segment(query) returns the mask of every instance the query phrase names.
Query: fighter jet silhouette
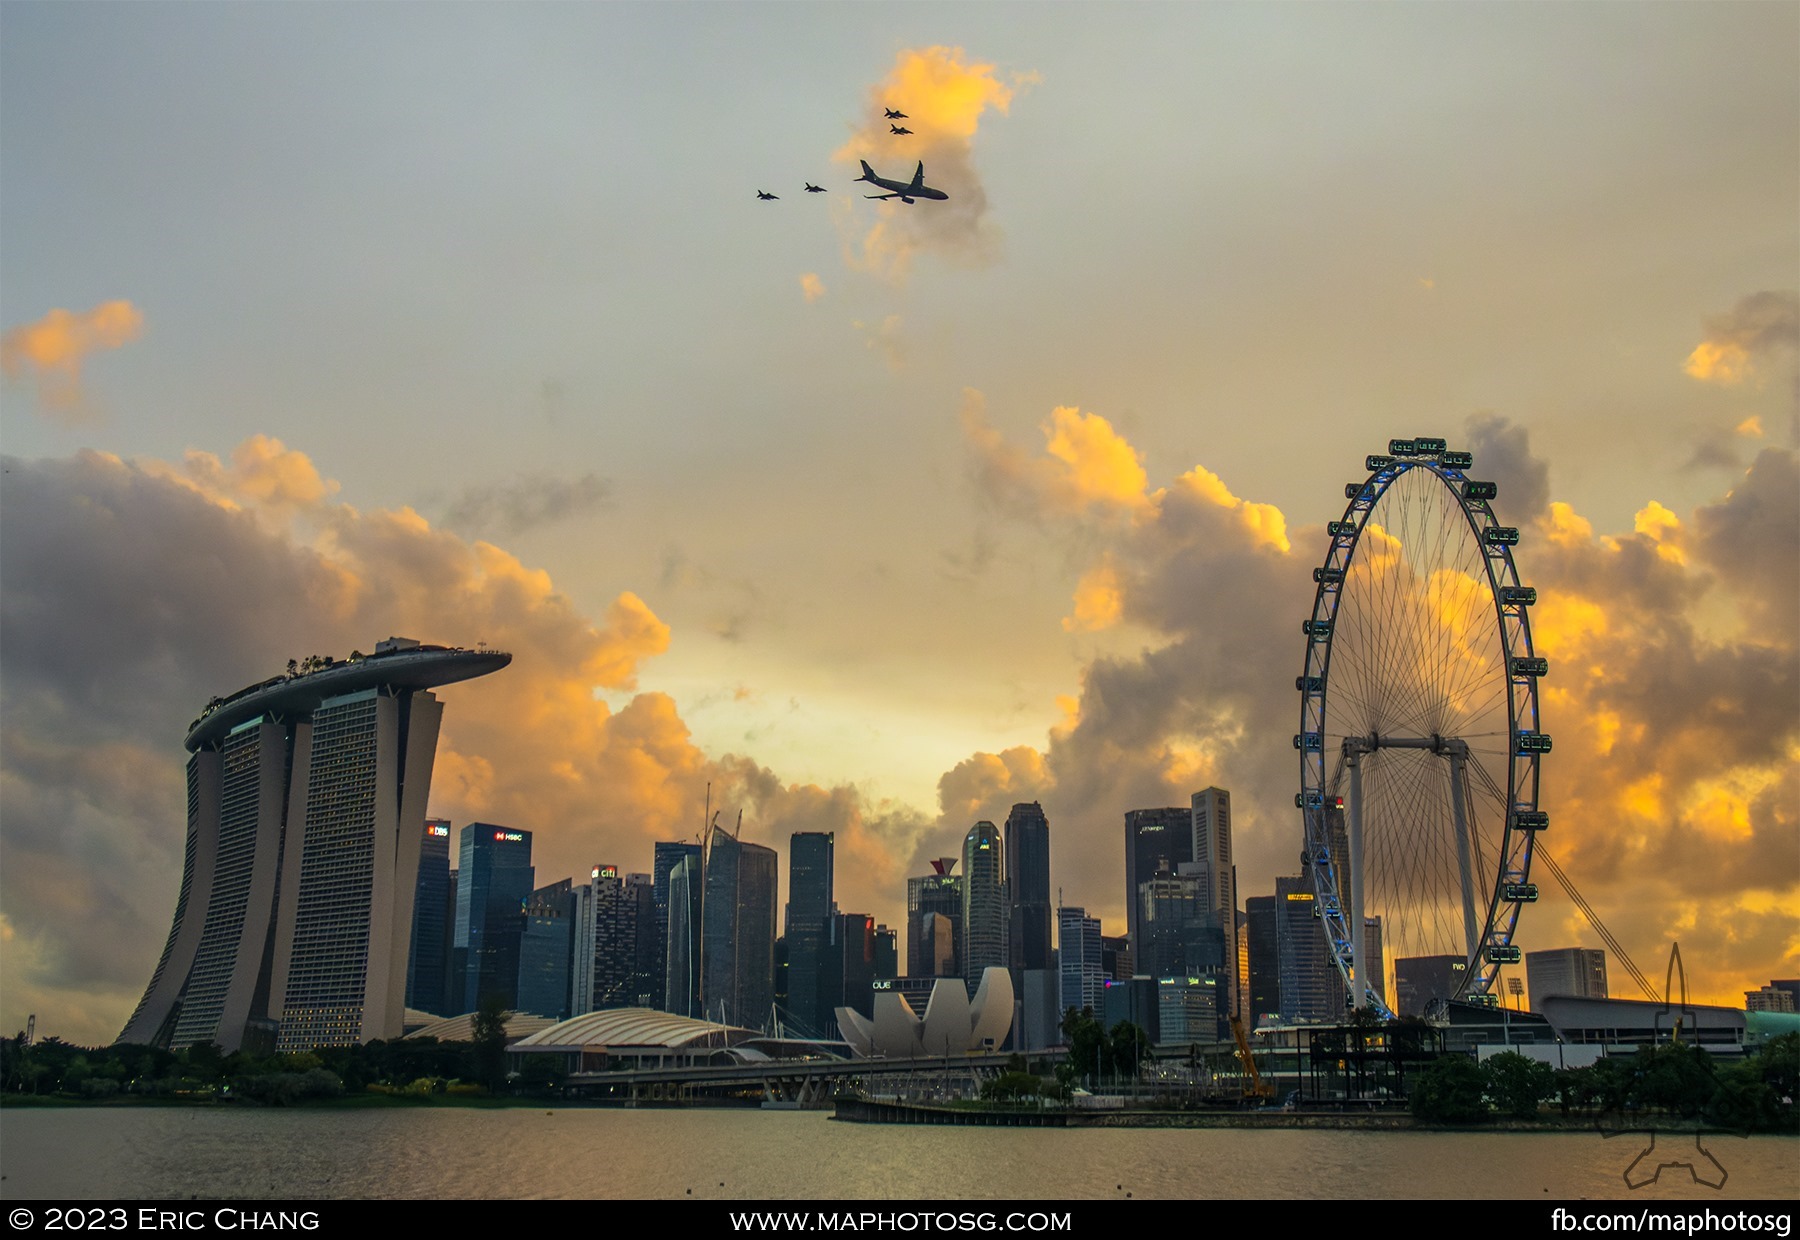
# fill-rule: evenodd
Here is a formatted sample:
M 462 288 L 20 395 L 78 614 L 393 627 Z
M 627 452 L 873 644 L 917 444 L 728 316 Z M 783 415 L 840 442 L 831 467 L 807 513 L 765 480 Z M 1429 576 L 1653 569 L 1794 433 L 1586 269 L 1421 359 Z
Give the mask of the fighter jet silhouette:
M 903 112 L 889 108 L 884 108 L 885 118 L 892 120 L 903 119 L 908 119 L 907 115 Z
M 828 192 L 823 188 L 809 183 L 805 183 L 805 192 L 813 193 Z
M 895 125 L 890 125 L 890 130 L 892 134 L 899 135 L 910 135 L 914 132 L 909 129 Z
M 779 196 L 758 189 L 757 194 L 758 200 L 777 200 Z

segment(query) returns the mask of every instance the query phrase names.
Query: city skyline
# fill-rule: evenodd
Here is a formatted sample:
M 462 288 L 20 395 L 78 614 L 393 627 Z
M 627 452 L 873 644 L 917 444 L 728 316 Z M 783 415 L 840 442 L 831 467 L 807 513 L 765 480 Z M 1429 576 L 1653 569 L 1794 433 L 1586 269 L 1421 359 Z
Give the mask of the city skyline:
M 0 269 L 5 471 L 1 480 L 0 1025 L 110 1041 L 150 977 L 180 888 L 185 793 L 171 759 L 197 707 L 294 659 L 398 633 L 514 651 L 506 676 L 449 689 L 429 815 L 533 831 L 539 875 L 650 870 L 653 842 L 695 839 L 711 792 L 781 856 L 793 831 L 834 834 L 840 904 L 899 927 L 906 881 L 1015 804 L 1038 802 L 1056 830 L 1050 884 L 1116 936 L 1126 912 L 1121 816 L 1229 788 L 1238 903 L 1295 873 L 1298 632 L 1345 486 L 1393 436 L 1440 435 L 1473 454 L 1539 602 L 1550 851 L 1648 974 L 1679 939 L 1695 998 L 1727 1002 L 1800 969 L 1789 911 L 1800 898 L 1795 378 L 1800 16 L 1784 6 L 1045 7 L 1024 30 L 1005 6 L 447 8 L 344 11 L 306 6 L 59 5 L 0 6 Z M 916 154 L 948 202 L 865 202 L 851 179 L 868 154 L 884 173 Z M 1526 951 L 1597 942 L 1552 882 L 1519 926 Z M 911 136 L 889 134 L 879 103 L 906 110 Z

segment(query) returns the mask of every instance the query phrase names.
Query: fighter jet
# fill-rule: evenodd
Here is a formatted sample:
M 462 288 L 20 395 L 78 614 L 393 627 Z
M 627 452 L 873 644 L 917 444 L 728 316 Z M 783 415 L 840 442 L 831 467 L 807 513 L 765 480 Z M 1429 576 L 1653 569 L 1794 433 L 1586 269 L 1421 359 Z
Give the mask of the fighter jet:
M 779 196 L 758 189 L 757 194 L 758 200 L 777 200 Z
M 885 118 L 892 120 L 905 119 L 909 117 L 903 112 L 889 108 L 884 108 Z
M 810 183 L 805 183 L 805 192 L 812 193 L 816 193 L 827 192 L 825 188 L 814 185 Z
M 897 198 L 910 205 L 917 199 L 947 200 L 949 196 L 945 192 L 925 186 L 923 180 L 923 164 L 921 160 L 910 183 L 882 178 L 876 174 L 866 161 L 860 161 L 864 174 L 856 180 L 869 182 L 891 192 L 885 194 L 864 196 L 871 199 L 886 199 Z
M 892 134 L 899 135 L 910 135 L 914 132 L 909 129 L 895 125 L 890 125 L 890 130 Z

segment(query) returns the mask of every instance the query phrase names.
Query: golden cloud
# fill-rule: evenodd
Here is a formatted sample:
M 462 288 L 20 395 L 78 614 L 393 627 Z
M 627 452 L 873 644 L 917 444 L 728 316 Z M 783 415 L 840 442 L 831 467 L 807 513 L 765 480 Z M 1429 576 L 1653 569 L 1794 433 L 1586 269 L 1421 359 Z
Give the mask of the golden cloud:
M 1684 366 L 1685 373 L 1701 381 L 1730 385 L 1741 382 L 1749 369 L 1750 359 L 1745 349 L 1738 344 L 1728 341 L 1719 342 L 1703 341 L 1690 354 Z
M 1070 632 L 1089 632 L 1103 630 L 1117 623 L 1122 616 L 1123 600 L 1116 569 L 1110 560 L 1105 561 L 1083 576 L 1076 587 L 1071 615 L 1063 618 L 1061 627 Z
M 84 420 L 93 412 L 85 398 L 82 383 L 83 360 L 95 351 L 116 349 L 141 335 L 144 316 L 128 301 L 114 299 L 79 314 L 58 307 L 36 322 L 9 329 L 0 338 L 0 367 L 8 379 L 30 378 L 36 382 L 40 410 L 66 422 Z
M 1176 481 L 1194 495 L 1225 509 L 1235 512 L 1254 545 L 1262 545 L 1283 553 L 1291 549 L 1287 535 L 1285 517 L 1275 505 L 1245 501 L 1234 495 L 1219 477 L 1203 467 L 1197 466 Z
M 1761 291 L 1742 298 L 1729 312 L 1706 320 L 1706 336 L 1689 355 L 1683 369 L 1696 380 L 1724 385 L 1739 385 L 1755 372 L 1759 364 L 1778 353 L 1792 354 L 1800 344 L 1800 298 L 1792 292 Z
M 826 289 L 820 277 L 816 273 L 808 272 L 803 274 L 798 278 L 805 301 L 810 304 L 822 298 L 826 293 Z
M 1031 510 L 1075 514 L 1096 510 L 1105 513 L 1146 509 L 1152 499 L 1145 491 L 1147 476 L 1137 452 L 1103 417 L 1071 407 L 1057 407 L 1039 427 L 1046 441 L 1044 457 L 1032 458 L 1013 446 L 986 420 L 985 397 L 969 388 L 961 416 L 963 435 L 971 451 L 985 493 L 998 500 Z
M 853 168 L 866 160 L 881 177 L 910 181 L 917 164 L 925 164 L 928 184 L 949 194 L 948 201 L 922 200 L 910 205 L 891 199 L 871 205 L 877 214 L 870 225 L 866 209 L 834 212 L 844 239 L 846 263 L 853 269 L 868 271 L 896 281 L 903 280 L 918 255 L 929 252 L 961 266 L 983 265 L 993 260 L 998 239 L 986 221 L 987 197 L 973 162 L 973 140 L 986 111 L 1008 112 L 1017 89 L 1036 78 L 1018 75 L 1009 83 L 998 78 L 995 64 L 970 60 L 961 48 L 937 46 L 901 51 L 888 75 L 868 91 L 863 119 L 832 159 Z M 889 108 L 907 113 L 904 120 L 890 121 L 884 113 Z M 903 136 L 892 132 L 893 125 L 913 131 Z

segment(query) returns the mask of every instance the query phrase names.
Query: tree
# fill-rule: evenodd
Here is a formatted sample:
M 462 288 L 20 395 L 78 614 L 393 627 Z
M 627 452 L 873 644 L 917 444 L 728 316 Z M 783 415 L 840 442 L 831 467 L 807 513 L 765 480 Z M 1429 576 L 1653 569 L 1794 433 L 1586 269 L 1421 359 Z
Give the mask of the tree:
M 1103 1052 L 1106 1039 L 1102 1025 L 1094 1016 L 1091 1008 L 1070 1009 L 1066 1013 L 1061 1025 L 1069 1049 L 1067 1062 L 1076 1079 L 1088 1076 L 1096 1086 L 1105 1067 Z
M 1475 1123 L 1488 1117 L 1488 1109 L 1485 1097 L 1486 1078 L 1481 1065 L 1468 1056 L 1453 1054 L 1439 1058 L 1418 1075 L 1411 1097 L 1411 1112 L 1419 1119 L 1443 1123 Z
M 1786 1108 L 1786 1112 L 1791 1118 L 1800 1100 L 1800 1031 L 1781 1035 L 1766 1042 L 1754 1055 L 1762 1081 L 1769 1087 L 1778 1105 Z
M 1687 1118 L 1697 1116 L 1711 1099 L 1715 1089 L 1714 1074 L 1710 1057 L 1703 1049 L 1684 1043 L 1673 1042 L 1658 1046 L 1641 1048 L 1632 1064 L 1637 1076 L 1635 1098 L 1641 1105 L 1665 1110 Z
M 1121 1021 L 1113 1026 L 1108 1035 L 1108 1046 L 1111 1053 L 1112 1069 L 1117 1075 L 1129 1074 L 1136 1081 L 1141 1066 L 1149 1057 L 1150 1044 L 1147 1034 L 1140 1026 L 1128 1021 Z
M 1555 1085 L 1555 1075 L 1549 1065 L 1529 1058 L 1514 1050 L 1493 1056 L 1482 1066 L 1486 1079 L 1485 1093 L 1502 1112 L 1515 1118 L 1536 1118 L 1541 1102 L 1550 1095 Z
M 979 1090 L 982 1101 L 1011 1102 L 1040 1097 L 1042 1093 L 1042 1084 L 1036 1076 L 1026 1071 L 1008 1069 L 998 1077 L 984 1082 Z
M 496 994 L 483 999 L 472 1021 L 472 1053 L 475 1079 L 488 1088 L 490 1092 L 499 1092 L 505 1083 L 506 1020 L 507 1012 L 504 998 Z

